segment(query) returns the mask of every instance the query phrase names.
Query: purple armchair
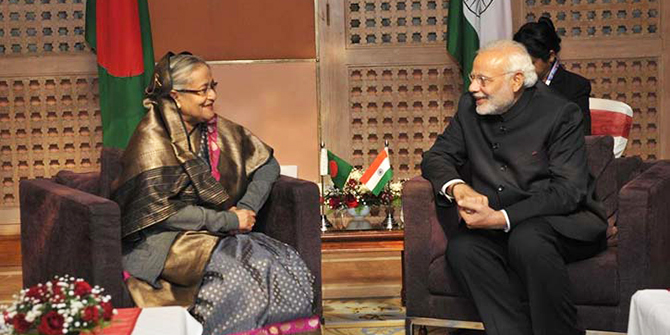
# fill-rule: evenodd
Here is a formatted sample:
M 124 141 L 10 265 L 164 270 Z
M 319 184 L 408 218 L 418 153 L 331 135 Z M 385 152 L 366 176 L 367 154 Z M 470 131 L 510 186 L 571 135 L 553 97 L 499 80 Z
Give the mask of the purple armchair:
M 90 283 L 104 287 L 116 307 L 128 307 L 133 305 L 122 278 L 120 211 L 118 205 L 109 199 L 111 181 L 119 174 L 121 150 L 103 148 L 101 172 L 86 173 L 60 172 L 52 179 L 25 180 L 20 182 L 21 239 L 23 262 L 23 285 L 30 286 L 52 279 L 54 275 L 68 274 L 86 279 Z M 258 222 L 254 229 L 286 243 L 296 248 L 316 278 L 314 285 L 316 311 L 321 316 L 321 237 L 319 227 L 319 192 L 316 184 L 307 181 L 281 176 L 274 186 L 268 201 L 258 215 Z
M 597 181 L 597 193 L 606 206 L 608 217 L 608 248 L 600 254 L 590 259 L 570 264 L 568 268 L 573 285 L 573 295 L 585 327 L 590 330 L 626 332 L 631 295 L 641 288 L 670 288 L 670 268 L 667 263 L 670 258 L 670 180 L 670 161 L 644 162 L 636 157 L 614 159 L 612 154 L 613 140 L 610 136 L 589 136 L 586 141 L 589 166 Z M 475 328 L 482 327 L 476 309 L 469 299 L 465 297 L 450 272 L 445 254 L 449 236 L 455 232 L 458 224 L 455 208 L 436 208 L 431 183 L 420 177 L 416 177 L 406 183 L 402 194 L 405 224 L 404 286 L 406 290 L 407 334 L 411 334 L 415 326 L 431 325 L 452 328 Z

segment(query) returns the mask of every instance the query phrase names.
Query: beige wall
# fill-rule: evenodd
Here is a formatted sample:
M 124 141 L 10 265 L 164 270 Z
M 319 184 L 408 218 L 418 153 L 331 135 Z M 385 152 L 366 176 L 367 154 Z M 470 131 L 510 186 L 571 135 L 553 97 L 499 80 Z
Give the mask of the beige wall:
M 318 126 L 315 25 L 314 0 L 230 0 L 220 1 L 198 0 L 149 0 L 155 56 L 159 58 L 168 50 L 177 52 L 187 50 L 211 62 L 218 85 L 217 112 L 247 127 L 275 149 L 275 154 L 281 165 L 298 165 L 298 178 L 318 181 Z
M 201 56 L 207 60 L 292 59 L 316 59 L 314 8 L 314 0 L 148 0 L 150 11 L 155 57 L 159 58 L 167 51 L 179 52 L 186 50 Z
M 218 113 L 246 127 L 275 149 L 275 156 L 282 165 L 298 165 L 298 178 L 314 181 L 318 180 L 318 161 L 316 63 L 311 60 L 285 62 L 212 62 L 213 75 L 219 83 L 217 90 L 218 96 L 215 109 Z

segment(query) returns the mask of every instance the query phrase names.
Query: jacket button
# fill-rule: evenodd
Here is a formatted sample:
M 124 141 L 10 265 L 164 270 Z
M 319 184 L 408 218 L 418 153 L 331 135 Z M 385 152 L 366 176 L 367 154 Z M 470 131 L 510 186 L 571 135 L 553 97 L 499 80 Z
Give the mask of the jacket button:
M 500 128 L 499 128 L 502 133 L 503 131 L 503 133 L 507 131 L 507 128 L 504 126 L 500 126 Z
M 495 150 L 499 149 L 500 146 L 499 143 L 493 143 L 492 148 Z
M 507 166 L 503 164 L 503 165 L 500 166 L 500 171 L 505 171 L 507 170 Z
M 497 189 L 498 192 L 502 192 L 504 190 L 504 186 L 503 185 L 499 185 Z

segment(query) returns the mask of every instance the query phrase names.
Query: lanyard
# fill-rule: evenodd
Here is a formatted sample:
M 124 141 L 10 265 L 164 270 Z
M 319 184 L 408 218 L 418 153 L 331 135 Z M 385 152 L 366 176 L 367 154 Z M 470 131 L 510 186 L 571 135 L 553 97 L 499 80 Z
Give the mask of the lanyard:
M 545 83 L 548 87 L 550 85 L 557 70 L 559 66 L 559 63 L 558 58 L 554 63 L 546 80 L 545 79 Z

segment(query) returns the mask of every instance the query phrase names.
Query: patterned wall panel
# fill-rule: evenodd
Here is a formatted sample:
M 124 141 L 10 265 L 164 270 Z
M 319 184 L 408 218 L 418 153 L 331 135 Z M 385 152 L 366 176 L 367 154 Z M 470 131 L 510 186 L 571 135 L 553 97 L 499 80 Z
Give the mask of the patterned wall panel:
M 420 173 L 421 154 L 430 147 L 439 133 L 441 133 L 455 111 L 462 83 L 457 70 L 446 65 L 429 66 L 349 67 L 349 73 L 352 157 L 352 164 L 360 168 L 366 168 L 383 148 L 385 139 L 389 141 L 391 161 L 394 171 L 394 179 L 398 180 L 413 177 Z
M 345 0 L 347 46 L 359 46 L 370 47 L 434 45 L 442 44 L 446 39 L 446 26 L 449 0 Z
M 535 21 L 542 16 L 549 16 L 554 23 L 559 34 L 566 37 L 579 39 L 599 37 L 600 38 L 643 37 L 658 36 L 660 28 L 660 14 L 661 0 L 524 0 L 526 7 L 526 21 Z
M 1 0 L 0 5 L 0 55 L 42 55 L 47 54 L 80 52 L 88 50 L 84 40 L 84 26 L 85 0 Z
M 55 176 L 58 171 L 64 169 L 82 172 L 99 169 L 99 157 L 102 144 L 102 134 L 97 91 L 97 76 L 58 76 L 31 78 L 14 78 L 0 77 L 0 177 L 2 184 L 0 191 L 0 206 L 18 206 L 18 182 L 23 179 Z
M 660 106 L 659 101 L 659 60 L 655 58 L 639 58 L 633 59 L 581 60 L 564 62 L 566 68 L 583 76 L 590 79 L 592 84 L 592 97 L 617 100 L 629 104 L 633 110 L 633 123 L 625 154 L 627 156 L 639 156 L 645 159 L 656 159 L 659 153 L 658 149 L 659 139 L 658 131 Z

